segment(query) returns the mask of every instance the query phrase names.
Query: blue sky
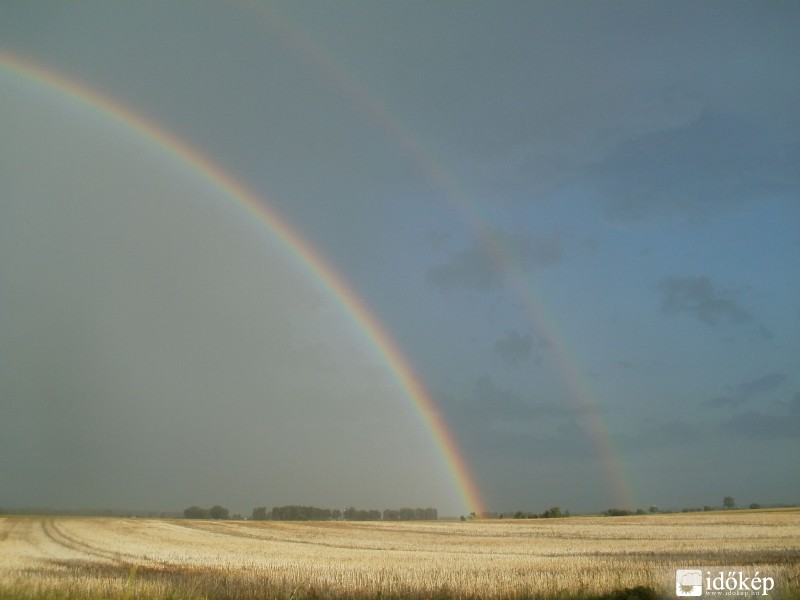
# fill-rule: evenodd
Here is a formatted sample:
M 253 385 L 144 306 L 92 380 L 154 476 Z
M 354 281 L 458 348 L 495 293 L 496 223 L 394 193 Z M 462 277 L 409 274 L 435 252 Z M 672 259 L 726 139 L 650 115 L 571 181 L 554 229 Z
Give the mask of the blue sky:
M 630 503 L 626 508 L 718 505 L 729 494 L 743 504 L 800 502 L 800 226 L 800 38 L 800 8 L 792 3 L 690 2 L 114 3 L 5 2 L 0 9 L 0 47 L 9 54 L 41 65 L 116 100 L 195 146 L 263 198 L 334 265 L 379 319 L 430 389 L 491 510 L 543 510 L 553 505 L 584 513 Z M 1 70 L 0 328 L 4 333 L 1 398 L 10 416 L 0 426 L 4 485 L 0 505 L 127 506 L 163 509 L 222 502 L 243 513 L 263 504 L 390 506 L 435 505 L 445 514 L 461 511 L 432 442 L 369 344 L 277 243 L 174 161 L 99 114 Z M 627 489 L 610 482 L 609 446 Z

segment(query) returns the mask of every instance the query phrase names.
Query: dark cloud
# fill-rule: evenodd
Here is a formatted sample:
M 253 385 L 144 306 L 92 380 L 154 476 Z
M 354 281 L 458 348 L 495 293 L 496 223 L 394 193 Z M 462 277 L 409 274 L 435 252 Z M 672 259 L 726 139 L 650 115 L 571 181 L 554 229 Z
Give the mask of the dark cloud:
M 727 434 L 736 435 L 748 438 L 768 441 L 775 439 L 800 439 L 800 414 L 776 415 L 753 411 L 747 411 L 733 416 L 723 424 L 722 431 Z
M 789 402 L 789 408 L 790 414 L 796 416 L 800 415 L 800 392 L 797 392 Z
M 660 449 L 668 447 L 681 447 L 687 444 L 696 442 L 704 439 L 705 435 L 699 426 L 689 421 L 678 419 L 665 422 L 651 423 L 640 426 L 635 432 L 631 432 L 618 436 L 621 445 L 633 451 L 640 451 L 648 449 Z
M 441 248 L 444 244 L 448 242 L 451 236 L 449 232 L 438 230 L 432 230 L 425 235 L 423 239 L 430 248 L 437 249 Z
M 557 235 L 542 237 L 520 233 L 509 233 L 499 230 L 486 233 L 479 242 L 456 254 L 446 263 L 432 268 L 427 271 L 425 278 L 429 285 L 444 290 L 463 288 L 480 291 L 485 291 L 499 287 L 503 281 L 506 270 L 517 268 L 527 271 L 540 267 L 551 266 L 563 261 L 562 238 Z
M 493 261 L 491 255 L 482 249 L 475 246 L 456 254 L 448 263 L 430 269 L 425 276 L 426 283 L 441 290 L 450 290 L 462 287 L 473 290 L 486 291 L 500 286 L 503 278 L 502 272 Z
M 614 217 L 629 220 L 642 218 L 654 214 L 677 212 L 706 215 L 752 200 L 782 194 L 797 194 L 800 190 L 800 178 L 796 167 L 800 162 L 800 145 L 784 143 L 746 122 L 728 114 L 704 111 L 696 119 L 680 127 L 646 134 L 622 144 L 604 160 L 595 166 L 587 177 L 588 184 L 605 198 L 607 213 Z
M 785 374 L 778 372 L 773 372 L 738 384 L 732 394 L 721 396 L 707 400 L 705 404 L 712 407 L 731 407 L 743 405 L 755 397 L 759 395 L 771 392 L 779 388 L 786 378 Z
M 637 365 L 630 361 L 622 360 L 618 360 L 613 363 L 621 369 L 628 369 L 633 370 L 637 369 Z
M 523 464 L 533 455 L 541 459 L 548 457 L 591 459 L 596 456 L 596 436 L 589 430 L 584 408 L 551 399 L 543 400 L 517 392 L 499 385 L 491 375 L 484 375 L 476 380 L 471 395 L 461 403 L 459 413 L 453 416 L 453 421 L 460 421 L 459 428 L 463 433 L 463 441 L 466 449 L 482 456 L 492 455 L 505 461 L 510 460 Z
M 571 419 L 580 417 L 585 413 L 582 409 L 564 405 L 554 402 L 545 402 L 527 397 L 498 385 L 493 377 L 489 375 L 483 375 L 476 380 L 473 389 L 473 393 L 466 403 L 462 406 L 462 415 L 468 414 L 477 421 L 492 418 L 502 420 Z
M 747 438 L 767 441 L 775 439 L 800 439 L 800 393 L 795 393 L 788 402 L 776 402 L 772 405 L 784 408 L 787 414 L 776 414 L 762 410 L 749 410 L 734 414 L 718 426 L 718 433 L 722 435 L 734 435 Z M 760 396 L 779 390 L 787 379 L 783 373 L 773 372 L 739 384 L 731 395 L 709 400 L 705 404 L 717 408 L 731 408 L 740 406 Z
M 719 289 L 706 275 L 697 277 L 672 277 L 664 279 L 659 286 L 662 293 L 662 311 L 667 315 L 687 314 L 695 317 L 704 323 L 715 326 L 722 322 L 728 322 L 737 324 L 751 322 L 753 317 L 747 309 L 739 305 L 734 298 L 736 293 Z
M 533 339 L 530 333 L 521 334 L 514 331 L 508 331 L 504 338 L 497 340 L 494 345 L 495 352 L 505 361 L 512 364 L 518 364 L 527 361 L 531 355 L 533 344 Z
M 783 374 L 778 372 L 774 372 L 743 383 L 738 386 L 741 393 L 750 396 L 771 391 L 777 388 L 787 377 Z

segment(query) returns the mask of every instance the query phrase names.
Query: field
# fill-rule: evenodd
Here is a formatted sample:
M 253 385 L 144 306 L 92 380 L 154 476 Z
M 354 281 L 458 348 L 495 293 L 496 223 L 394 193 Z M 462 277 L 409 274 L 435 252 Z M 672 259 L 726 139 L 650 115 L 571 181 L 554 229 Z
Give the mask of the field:
M 627 517 L 577 517 L 557 519 L 448 522 L 273 522 L 164 520 L 76 517 L 0 517 L 0 598 L 173 598 L 177 599 L 334 598 L 675 598 L 675 568 L 752 565 L 776 580 L 770 598 L 800 598 L 800 509 L 737 511 Z

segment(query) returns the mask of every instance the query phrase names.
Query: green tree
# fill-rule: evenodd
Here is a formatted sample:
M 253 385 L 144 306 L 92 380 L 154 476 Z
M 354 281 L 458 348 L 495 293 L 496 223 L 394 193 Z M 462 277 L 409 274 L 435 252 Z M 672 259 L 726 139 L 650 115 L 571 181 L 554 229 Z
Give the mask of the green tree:
M 255 507 L 252 512 L 252 520 L 267 520 L 268 518 L 267 507 Z
M 611 508 L 603 513 L 606 516 L 629 516 L 634 514 L 632 510 L 627 509 Z
M 184 510 L 184 517 L 188 519 L 206 519 L 210 518 L 210 513 L 209 509 L 202 508 L 196 505 L 188 508 Z
M 723 507 L 727 509 L 731 509 L 735 507 L 735 502 L 733 497 L 731 496 L 726 496 L 723 501 Z
M 209 510 L 210 518 L 217 520 L 227 520 L 229 517 L 229 510 L 219 505 L 215 505 Z

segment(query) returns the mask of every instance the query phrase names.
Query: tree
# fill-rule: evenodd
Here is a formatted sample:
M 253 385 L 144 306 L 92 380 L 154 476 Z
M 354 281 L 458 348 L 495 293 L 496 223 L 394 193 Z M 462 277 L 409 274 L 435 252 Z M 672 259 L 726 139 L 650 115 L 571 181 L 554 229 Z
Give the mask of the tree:
M 267 507 L 255 507 L 252 512 L 252 520 L 267 520 L 268 518 Z
M 229 517 L 229 510 L 219 505 L 215 505 L 209 510 L 210 518 L 217 520 L 227 520 Z
M 731 509 L 735 507 L 735 502 L 733 497 L 731 496 L 726 496 L 723 501 L 723 507 L 727 509 Z
M 635 513 L 628 509 L 610 508 L 602 514 L 608 516 L 629 516 Z
M 209 509 L 202 508 L 198 506 L 192 506 L 184 510 L 184 517 L 188 519 L 205 519 L 210 518 L 210 513 Z

